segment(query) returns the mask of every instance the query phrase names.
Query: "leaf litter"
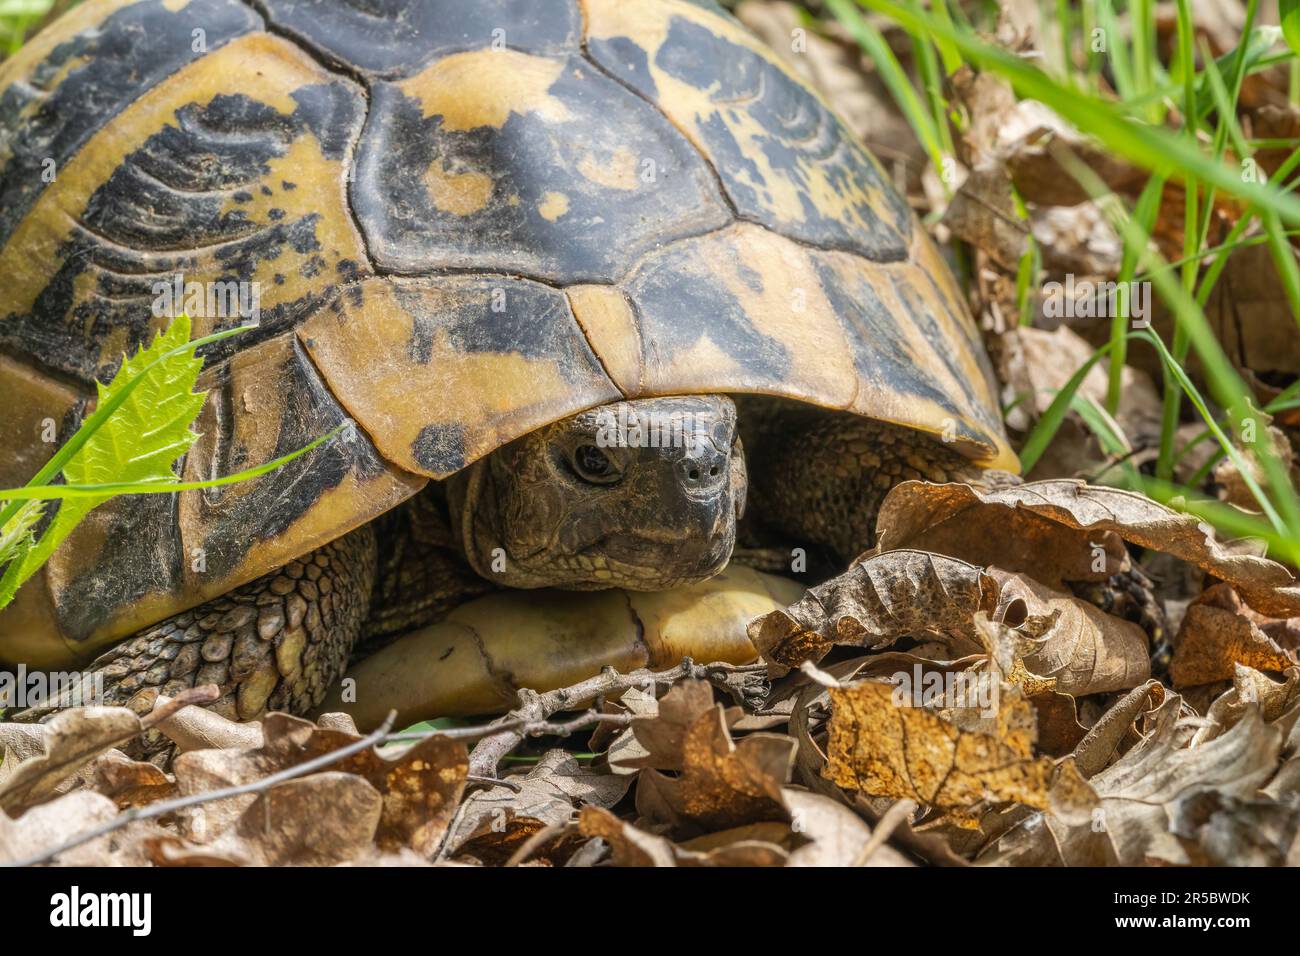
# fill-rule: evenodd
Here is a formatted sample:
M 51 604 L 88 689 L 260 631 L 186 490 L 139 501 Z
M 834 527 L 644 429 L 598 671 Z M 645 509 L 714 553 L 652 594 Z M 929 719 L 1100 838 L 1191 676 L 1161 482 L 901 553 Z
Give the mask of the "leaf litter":
M 1096 483 L 1114 468 L 1151 462 L 1160 427 L 1159 366 L 1139 349 L 1128 356 L 1113 420 L 1123 451 L 1098 440 L 1083 411 L 1105 403 L 1105 370 L 1095 367 L 1052 444 L 1023 484 L 902 483 L 879 509 L 876 548 L 793 603 L 748 624 L 761 665 L 710 664 L 602 674 L 565 705 L 563 687 L 521 691 L 518 708 L 497 721 L 393 735 L 387 725 L 360 732 L 346 713 L 238 724 L 185 700 L 159 701 L 152 715 L 105 707 L 68 710 L 39 725 L 0 723 L 0 862 L 66 865 L 772 866 L 1275 865 L 1300 863 L 1300 587 L 1295 570 L 1141 495 Z M 1136 200 L 1147 175 L 1101 148 L 1039 103 L 1017 99 L 1000 79 L 962 67 L 946 90 L 959 113 L 953 189 L 942 188 L 875 69 L 837 27 L 811 32 L 796 53 L 790 37 L 807 23 L 792 3 L 746 0 L 737 13 L 876 145 L 887 168 L 942 241 L 962 241 L 971 257 L 972 302 L 997 369 L 1013 439 L 1022 440 L 1109 329 L 1088 315 L 1047 316 L 1041 283 L 1030 283 L 1032 326 L 1022 324 L 1015 276 L 1032 239 L 1042 252 L 1042 278 L 1117 279 L 1122 250 L 1097 207 L 1061 167 L 1050 144 L 1063 140 L 1116 192 Z M 1206 309 L 1213 328 L 1264 406 L 1300 373 L 1288 298 L 1260 243 L 1233 250 Z M 1293 137 L 1300 121 L 1277 70 L 1247 76 L 1241 95 L 1242 124 L 1260 139 Z M 1232 505 L 1249 505 L 1244 476 L 1205 457 L 1191 422 L 1179 429 L 1179 475 L 1203 474 L 1204 489 Z M 1167 258 L 1181 256 L 1183 194 L 1165 185 L 1153 232 Z M 997 40 L 1025 56 L 1043 43 L 1038 27 L 1009 6 Z M 1197 7 L 1198 26 L 1218 56 L 1234 47 L 1240 28 Z M 164 734 L 175 748 L 171 761 L 139 762 L 125 752 L 140 733 Z M 1270 426 L 1287 462 L 1300 435 L 1300 414 L 1280 408 Z M 1242 214 L 1228 200 L 1216 200 L 1206 238 L 1213 246 Z M 1271 174 L 1288 153 L 1261 151 L 1259 161 Z M 1161 11 L 1156 32 L 1169 41 L 1173 22 Z M 907 37 L 886 38 L 906 65 Z M 1157 306 L 1154 327 L 1169 330 Z

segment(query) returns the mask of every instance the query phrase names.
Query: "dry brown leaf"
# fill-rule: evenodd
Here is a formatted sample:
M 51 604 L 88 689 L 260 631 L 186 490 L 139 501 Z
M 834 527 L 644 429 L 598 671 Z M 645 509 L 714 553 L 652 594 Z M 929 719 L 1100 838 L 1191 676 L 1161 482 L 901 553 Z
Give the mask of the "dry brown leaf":
M 1211 479 L 1216 496 L 1221 500 L 1245 510 L 1258 512 L 1259 505 L 1241 469 L 1232 459 L 1225 457 L 1212 468 Z M 1282 466 L 1291 474 L 1294 483 L 1296 476 L 1294 456 L 1291 444 L 1283 430 L 1271 425 L 1266 430 L 1273 449 L 1276 453 Z M 1267 485 L 1267 481 L 1256 446 L 1239 449 L 1249 477 L 1261 486 Z M 1265 444 L 1262 438 L 1260 445 Z
M 636 806 L 642 817 L 654 823 L 674 827 L 686 833 L 724 829 L 750 823 L 781 819 L 785 815 L 780 803 L 780 790 L 789 780 L 795 747 L 791 737 L 755 732 L 734 743 L 727 728 L 724 708 L 713 702 L 712 687 L 701 681 L 680 681 L 659 702 L 659 717 L 635 723 L 635 735 L 647 752 L 645 756 L 623 765 L 644 768 L 637 781 Z
M 1178 718 L 1182 700 L 1173 694 L 1155 711 L 1153 729 L 1119 760 L 1087 781 L 1099 803 L 1087 822 L 1066 822 L 1049 813 L 1035 813 L 1000 839 L 995 848 L 978 862 L 993 865 L 1217 865 L 1283 861 L 1294 834 L 1300 807 L 1269 802 L 1257 792 L 1277 769 L 1283 735 L 1277 726 L 1266 724 L 1254 708 L 1226 733 L 1202 746 L 1188 747 L 1193 727 Z M 1266 822 L 1265 831 L 1250 837 L 1251 827 Z
M 1046 691 L 1027 696 L 1033 706 L 1037 717 L 1038 735 L 1037 748 L 1039 752 L 1054 757 L 1063 757 L 1073 752 L 1089 731 L 1079 722 L 1077 703 L 1074 697 L 1052 691 Z
M 993 74 L 976 71 L 964 65 L 951 76 L 950 82 L 955 102 L 963 107 L 967 115 L 967 121 L 959 132 L 957 143 L 962 160 L 969 168 L 999 162 L 1006 143 L 1003 131 L 1008 128 L 1008 119 L 1021 111 L 1027 113 L 1046 109 L 1031 102 L 1022 108 L 1010 86 Z
M 97 757 L 82 769 L 78 776 L 85 786 L 112 799 L 121 808 L 141 806 L 174 796 L 176 791 L 174 782 L 154 764 L 135 760 L 118 750 L 111 750 Z
M 543 828 L 568 823 L 582 806 L 612 807 L 622 799 L 631 784 L 630 776 L 597 771 L 584 767 L 567 751 L 558 748 L 548 751 L 528 774 L 511 776 L 508 782 L 514 786 L 499 785 L 473 791 L 462 804 L 447 838 L 445 856 L 470 856 L 488 865 L 505 863 L 523 843 Z
M 42 725 L 37 723 L 0 723 L 0 781 L 0 785 L 18 764 L 29 758 L 44 753 L 45 732 Z
M 206 845 L 173 838 L 148 844 L 156 864 L 189 865 L 328 866 L 351 861 L 372 850 L 383 809 L 383 797 L 363 778 L 353 773 L 328 771 L 276 784 L 258 795 L 231 828 Z
M 1047 408 L 1072 375 L 1089 360 L 1095 348 L 1070 327 L 1062 325 L 1053 330 L 1020 326 L 1009 329 L 998 338 L 997 349 L 999 377 L 1010 394 L 1025 397 L 1008 416 L 1008 426 L 1026 432 Z M 1121 374 L 1120 404 L 1112 417 L 1134 447 L 1150 446 L 1158 437 L 1161 417 L 1161 399 L 1149 376 L 1126 365 Z M 1045 456 L 1032 474 L 1035 478 L 1072 477 L 1084 470 L 1093 471 L 1106 458 L 1095 438 L 1088 430 L 1080 430 L 1081 440 L 1071 444 L 1067 449 L 1066 474 L 1056 460 Z M 1100 404 L 1106 400 L 1109 378 L 1101 364 L 1097 364 L 1085 375 L 1077 393 Z
M 1171 554 L 1233 584 L 1254 610 L 1281 617 L 1300 615 L 1300 585 L 1285 566 L 1258 555 L 1231 550 L 1216 540 L 1213 529 L 1190 515 L 1180 513 L 1133 492 L 1068 480 L 1047 480 L 985 491 L 960 483 L 902 482 L 887 495 L 876 522 L 879 549 L 929 546 L 955 525 L 950 537 L 967 541 L 969 548 L 982 554 L 962 554 L 969 560 L 1027 573 L 1052 587 L 1065 568 L 1080 566 L 1085 556 L 1095 556 L 1093 541 L 1112 554 L 1100 539 L 1108 531 L 1142 547 Z M 984 561 L 985 554 L 1007 541 L 1037 541 L 1054 549 L 1039 551 L 1037 567 L 1023 543 L 1018 548 L 1019 562 Z M 982 547 L 969 527 L 998 529 L 993 541 Z M 1060 527 L 1074 531 L 1073 544 L 1060 536 Z
M 676 865 L 676 858 L 671 840 L 642 831 L 623 821 L 608 811 L 598 807 L 587 807 L 582 810 L 579 816 L 580 831 L 585 837 L 603 839 L 610 847 L 614 865 L 626 867 L 671 867 Z
M 87 790 L 77 790 L 32 807 L 15 820 L 0 813 L 0 862 L 15 862 L 43 853 L 73 837 L 113 820 L 118 814 L 118 807 L 110 798 Z M 141 841 L 149 837 L 161 835 L 165 832 L 148 821 L 135 821 L 123 828 L 63 852 L 56 863 L 63 866 L 138 866 L 147 862 Z
M 80 769 L 100 754 L 133 738 L 142 731 L 140 718 L 129 709 L 117 707 L 80 707 L 58 712 L 42 725 L 44 749 L 42 753 L 29 757 L 6 772 L 0 785 L 0 806 L 12 815 L 20 808 L 33 805 L 56 795 L 62 785 Z
M 705 681 L 687 680 L 674 684 L 657 704 L 654 718 L 636 721 L 630 729 L 644 752 L 644 756 L 620 761 L 629 769 L 647 768 L 674 771 L 681 770 L 684 761 L 683 754 L 688 734 L 699 718 L 715 708 L 713 689 Z
M 1123 246 L 1104 213 L 1094 202 L 1069 207 L 1033 206 L 1030 210 L 1031 231 L 1040 250 L 1044 270 L 1059 280 L 1067 274 L 1073 274 L 1076 278 L 1111 279 L 1118 276 L 1122 263 Z M 1051 320 L 1040 312 L 1039 320 Z
M 901 637 L 928 634 L 946 638 L 951 645 L 971 653 L 981 649 L 974 635 L 973 620 L 976 611 L 992 612 L 997 600 L 997 584 L 978 567 L 943 555 L 908 549 L 866 556 L 841 575 L 811 589 L 803 599 L 786 609 L 776 610 L 748 624 L 750 639 L 778 674 L 807 660 L 817 662 L 836 644 L 882 649 Z
M 604 759 L 611 772 L 618 775 L 635 775 L 638 771 L 638 761 L 649 753 L 646 747 L 636 736 L 635 725 L 619 728 L 613 725 L 601 724 L 593 734 L 590 743 L 592 750 L 598 752 L 604 750 Z M 602 706 L 605 711 L 649 718 L 657 716 L 659 712 L 659 702 L 652 691 L 634 688 L 627 691 L 616 701 L 605 701 Z M 647 721 L 644 726 L 652 725 Z
M 382 817 L 375 837 L 381 849 L 394 851 L 404 845 L 422 854 L 430 854 L 441 840 L 459 802 L 468 768 L 468 756 L 463 744 L 435 735 L 405 750 L 390 760 L 380 756 L 371 748 L 342 759 L 330 769 L 359 775 L 381 795 Z M 186 795 L 249 783 L 358 741 L 358 735 L 319 728 L 310 722 L 273 712 L 263 719 L 264 744 L 250 750 L 200 750 L 178 755 L 173 767 L 179 791 Z M 199 843 L 211 842 L 240 818 L 255 798 L 243 795 L 205 804 L 182 813 L 184 835 Z
M 1151 680 L 1121 697 L 1106 710 L 1080 741 L 1073 754 L 1077 768 L 1084 778 L 1090 778 L 1108 765 L 1125 739 L 1131 736 L 1139 719 L 1157 711 L 1166 701 L 1167 695 L 1164 687 L 1159 681 Z
M 251 749 L 261 746 L 263 739 L 260 721 L 242 723 L 233 721 L 209 708 L 190 707 L 159 723 L 157 728 L 175 744 L 177 753 L 206 749 Z M 168 699 L 160 695 L 159 702 L 164 702 Z
M 727 731 L 721 707 L 700 716 L 684 741 L 681 773 L 671 778 L 656 770 L 644 770 L 638 779 L 636 808 L 644 819 L 678 828 L 713 830 L 784 816 L 779 803 L 780 788 L 789 780 L 795 743 L 787 736 L 761 733 L 748 735 L 733 743 Z
M 791 867 L 842 866 L 855 865 L 872 837 L 872 830 L 857 814 L 842 803 L 826 796 L 787 786 L 782 792 L 783 802 L 790 816 L 792 832 L 810 841 L 792 850 L 786 865 Z M 907 858 L 887 844 L 881 844 L 863 864 L 874 867 L 905 867 L 914 865 Z
M 1174 686 L 1180 688 L 1234 678 L 1238 664 L 1257 670 L 1284 671 L 1297 663 L 1296 646 L 1282 647 L 1255 622 L 1262 618 L 1251 613 L 1231 586 L 1221 583 L 1210 588 L 1188 606 L 1174 645 L 1174 654 L 1169 671 Z
M 379 840 L 378 830 L 385 807 L 383 796 L 363 778 L 353 773 L 329 771 L 277 784 L 258 796 L 236 824 L 231 835 L 243 846 L 257 849 L 256 860 L 267 865 L 329 865 L 353 859 Z
M 1191 742 L 1191 746 L 1198 746 L 1219 736 L 1234 725 L 1247 713 L 1257 708 L 1265 721 L 1272 722 L 1282 719 L 1300 700 L 1300 669 L 1293 667 L 1285 671 L 1284 680 L 1279 682 L 1249 667 L 1238 665 L 1235 670 L 1232 686 L 1212 702 L 1205 713 L 1206 723 L 1197 730 Z
M 431 855 L 442 840 L 460 802 L 468 771 L 468 754 L 463 743 L 435 735 L 390 758 L 382 757 L 372 748 L 350 756 L 337 765 L 339 770 L 360 775 L 381 794 L 382 813 L 375 839 L 379 849 L 392 852 L 407 848 L 423 856 Z M 351 742 L 357 735 L 341 734 Z
M 968 166 L 1000 164 L 1006 168 L 1024 201 L 1046 206 L 1072 206 L 1090 200 L 1087 192 L 1052 156 L 1047 147 L 1054 138 L 1065 142 L 1113 191 L 1137 194 L 1147 181 L 1147 173 L 1087 138 L 1043 104 L 1031 99 L 1017 99 L 1006 81 L 990 73 L 980 73 L 964 65 L 949 78 L 954 95 L 970 117 L 961 139 Z
M 1289 375 L 1300 374 L 1300 336 L 1295 335 L 1295 322 L 1285 288 L 1273 263 L 1272 254 L 1267 245 L 1253 245 L 1234 250 L 1206 305 L 1206 316 L 1225 351 L 1244 367 L 1258 374 L 1278 373 Z
M 956 237 L 970 244 L 988 256 L 1000 267 L 1014 273 L 1027 245 L 1029 225 L 1017 215 L 1009 176 L 1001 163 L 976 167 L 965 179 L 949 203 L 941 221 Z
M 1053 764 L 1049 758 L 1035 758 L 1036 723 L 1033 708 L 1014 691 L 1004 690 L 998 695 L 996 716 L 984 718 L 969 714 L 946 719 L 933 710 L 897 702 L 895 687 L 867 680 L 830 691 L 832 710 L 828 742 L 828 762 L 822 773 L 838 786 L 872 795 L 914 800 L 937 808 L 965 812 L 985 802 L 1012 802 L 1046 808 Z
M 243 853 L 228 846 L 219 848 L 208 845 L 195 844 L 171 833 L 154 836 L 143 841 L 143 849 L 152 865 L 163 867 L 229 867 L 254 865 L 253 859 Z
M 707 850 L 692 850 L 624 822 L 607 810 L 589 806 L 582 810 L 579 817 L 580 832 L 586 837 L 603 839 L 610 846 L 614 865 L 641 867 L 706 866 L 783 866 L 788 858 L 788 851 L 776 844 L 753 838 L 756 831 L 751 827 L 738 828 L 725 834 L 713 834 L 705 844 Z M 772 831 L 766 828 L 757 831 L 758 835 L 766 836 Z M 775 832 L 788 834 L 788 828 L 781 826 Z
M 1148 178 L 1147 173 L 1089 138 L 1084 137 L 1054 114 L 1044 110 L 1031 116 L 1041 124 L 1026 131 L 1014 130 L 1019 136 L 1005 145 L 1003 156 L 1014 184 L 1024 201 L 1046 206 L 1071 206 L 1090 201 L 1089 193 L 1053 156 L 1052 143 L 1058 142 L 1063 144 L 1115 192 L 1135 196 L 1140 193 Z
M 1131 689 L 1150 677 L 1149 642 L 1144 630 L 1134 624 L 1103 612 L 1089 602 L 1056 591 L 1028 577 L 994 570 L 989 572 L 1001 586 L 1000 608 L 1006 612 L 1005 624 L 1022 624 L 1017 630 L 1029 638 L 1016 656 L 1033 676 L 1050 679 L 1056 692 L 1076 696 Z
M 1069 590 L 1065 582 L 1103 580 L 1127 567 L 1128 556 L 1120 536 L 1103 531 L 1088 535 L 1082 545 L 1079 531 L 1024 509 L 1007 510 L 985 505 L 979 495 L 990 494 L 956 483 L 903 482 L 887 495 L 877 519 L 878 548 L 915 547 L 949 555 L 981 567 L 996 567 L 1008 572 L 1027 574 L 1057 591 Z

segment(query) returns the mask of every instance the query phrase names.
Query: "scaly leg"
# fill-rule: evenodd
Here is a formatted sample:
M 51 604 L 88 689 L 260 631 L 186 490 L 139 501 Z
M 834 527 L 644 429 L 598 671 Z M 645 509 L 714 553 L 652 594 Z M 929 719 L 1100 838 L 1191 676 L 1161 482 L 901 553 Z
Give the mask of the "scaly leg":
M 225 595 L 151 626 L 107 651 L 89 665 L 88 673 L 102 678 L 104 702 L 147 713 L 159 693 L 169 695 L 197 685 L 216 684 L 222 694 L 210 708 L 232 720 L 255 720 L 273 709 L 303 715 L 319 705 L 350 663 L 405 632 L 438 620 L 466 600 L 492 589 L 455 554 L 437 491 L 426 491 L 379 519 Z M 149 734 L 141 750 L 149 755 L 167 749 L 167 742 L 156 731 Z M 57 700 L 52 707 L 34 708 L 15 716 L 20 720 L 38 720 L 60 707 Z
M 797 543 L 820 545 L 831 549 L 844 565 L 872 546 L 876 516 L 880 503 L 891 488 L 904 480 L 955 481 L 979 480 L 982 472 L 966 458 L 933 438 L 910 429 L 865 419 L 849 413 L 836 413 L 769 398 L 737 398 L 745 447 L 749 454 L 750 504 L 756 520 L 772 531 Z
M 368 614 L 376 567 L 375 530 L 369 524 L 227 594 L 150 627 L 101 655 L 90 667 L 104 676 L 105 703 L 147 712 L 157 692 L 172 695 L 185 688 L 212 683 L 219 687 L 222 696 L 209 707 L 232 720 L 255 720 L 271 709 L 302 713 L 318 703 L 341 674 Z

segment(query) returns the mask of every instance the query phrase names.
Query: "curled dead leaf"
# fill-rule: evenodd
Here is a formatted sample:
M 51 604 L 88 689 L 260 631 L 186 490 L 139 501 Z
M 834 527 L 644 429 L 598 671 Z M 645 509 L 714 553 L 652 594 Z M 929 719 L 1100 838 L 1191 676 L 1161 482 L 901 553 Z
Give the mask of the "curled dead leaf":
M 1000 606 L 1004 623 L 1031 638 L 1016 656 L 1031 675 L 1051 679 L 1054 691 L 1075 696 L 1129 689 L 1147 680 L 1150 675 L 1149 642 L 1145 632 L 1135 624 L 1105 613 L 1087 601 L 1055 591 L 1025 575 L 1014 575 L 994 570 L 989 572 L 1001 586 Z
M 43 752 L 29 757 L 5 773 L 0 784 L 0 806 L 12 815 L 20 808 L 38 803 L 57 795 L 60 786 L 90 761 L 108 750 L 137 736 L 143 730 L 139 717 L 129 709 L 117 707 L 80 707 L 58 712 L 41 726 L 43 733 Z
M 515 775 L 509 778 L 509 785 L 499 785 L 473 791 L 462 804 L 447 838 L 444 855 L 452 857 L 469 856 L 489 865 L 505 863 L 525 841 L 546 827 L 563 825 L 574 819 L 581 806 L 612 807 L 622 799 L 631 784 L 630 776 L 597 771 L 584 767 L 567 751 L 557 748 L 547 752 L 527 775 Z
M 637 780 L 636 809 L 648 821 L 676 828 L 683 832 L 721 829 L 782 818 L 781 788 L 789 781 L 795 746 L 791 737 L 758 732 L 733 741 L 726 725 L 724 708 L 712 702 L 712 691 L 704 682 L 687 681 L 676 686 L 660 701 L 660 717 L 637 726 L 637 735 L 649 752 L 640 764 L 646 768 Z
M 968 560 L 1025 572 L 1053 587 L 1059 586 L 1053 578 L 1081 565 L 1085 557 L 1106 559 L 1106 568 L 1093 576 L 1115 573 L 1107 557 L 1117 553 L 1101 539 L 1108 531 L 1138 546 L 1174 555 L 1232 584 L 1254 610 L 1281 617 L 1300 615 L 1300 584 L 1285 566 L 1261 556 L 1230 549 L 1216 539 L 1213 529 L 1190 515 L 1179 513 L 1137 493 L 1070 480 L 1045 480 L 985 491 L 962 483 L 937 484 L 910 480 L 895 487 L 883 501 L 877 521 L 878 548 L 935 547 L 936 538 L 967 543 L 958 553 Z M 1017 542 L 1018 561 L 997 560 L 996 551 L 1008 540 Z M 995 543 L 980 544 L 979 535 L 970 528 L 988 529 L 996 525 Z M 1034 565 L 1034 554 L 1024 542 L 1038 542 L 1038 567 Z
M 1180 717 L 1182 700 L 1170 694 L 1152 715 L 1152 729 L 1121 758 L 1086 782 L 1099 802 L 1087 820 L 1067 821 L 1050 812 L 1033 814 L 1004 835 L 978 862 L 988 865 L 1215 865 L 1261 863 L 1281 864 L 1294 838 L 1300 810 L 1294 802 L 1277 803 L 1259 795 L 1259 789 L 1277 770 L 1283 735 L 1278 727 L 1264 722 L 1257 708 L 1252 708 L 1229 732 L 1201 746 L 1188 746 L 1192 727 Z
M 940 554 L 908 549 L 870 555 L 853 564 L 847 572 L 809 590 L 806 596 L 791 607 L 773 611 L 748 624 L 749 638 L 778 674 L 807 661 L 818 661 L 836 644 L 879 649 L 902 637 L 928 634 L 942 636 L 969 653 L 981 650 L 973 628 L 973 617 L 980 609 L 990 613 L 996 605 L 998 586 L 980 567 Z
M 754 837 L 756 831 L 751 827 L 740 828 L 729 833 L 713 834 L 700 851 L 677 845 L 664 837 L 652 834 L 620 819 L 605 809 L 588 806 L 579 815 L 579 831 L 586 837 L 603 839 L 610 847 L 614 865 L 643 867 L 704 866 L 783 866 L 789 855 L 783 847 Z M 786 827 L 777 827 L 776 833 L 789 833 Z M 764 829 L 756 833 L 766 837 L 771 831 Z
M 1205 591 L 1187 607 L 1174 647 L 1174 653 L 1169 672 L 1175 687 L 1186 687 L 1234 678 L 1238 664 L 1259 670 L 1283 671 L 1297 664 L 1299 644 L 1292 642 L 1284 622 L 1270 621 L 1247 607 L 1233 588 L 1227 584 L 1218 584 Z M 1273 630 L 1289 644 L 1283 647 L 1260 626 L 1269 623 L 1284 625 Z
M 146 805 L 157 800 L 167 799 L 175 794 L 175 784 L 162 770 L 152 763 L 137 761 L 116 750 L 111 750 L 95 758 L 78 775 L 87 787 L 112 799 L 121 808 Z
M 1232 727 L 1247 713 L 1257 708 L 1265 721 L 1272 722 L 1281 719 L 1300 702 L 1300 668 L 1288 668 L 1282 681 L 1274 681 L 1266 675 L 1249 667 L 1237 664 L 1233 678 L 1233 685 L 1210 704 L 1205 714 L 1206 722 L 1196 731 L 1190 746 L 1197 746 L 1213 739 Z

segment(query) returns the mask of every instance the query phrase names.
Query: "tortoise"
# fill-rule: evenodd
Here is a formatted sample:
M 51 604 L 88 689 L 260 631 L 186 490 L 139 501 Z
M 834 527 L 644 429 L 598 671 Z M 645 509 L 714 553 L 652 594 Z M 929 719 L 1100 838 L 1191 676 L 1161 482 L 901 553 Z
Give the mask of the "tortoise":
M 245 721 L 272 709 L 303 713 L 319 702 L 353 657 L 495 588 L 660 590 L 707 579 L 726 565 L 738 542 L 803 542 L 847 561 L 869 546 L 877 502 L 897 480 L 969 478 L 985 469 L 1016 470 L 980 335 L 945 261 L 877 162 L 795 72 L 719 7 L 702 0 L 90 0 L 55 22 L 0 68 L 0 432 L 0 482 L 24 482 L 88 412 L 95 386 L 185 307 L 200 335 L 256 318 L 256 328 L 209 347 L 199 386 L 209 394 L 179 472 L 186 481 L 213 477 L 275 459 L 344 423 L 348 434 L 254 481 L 213 489 L 120 498 L 94 512 L 0 616 L 0 661 L 45 669 L 85 665 L 105 679 L 107 701 L 143 707 L 152 695 L 210 681 L 222 689 L 215 709 Z

